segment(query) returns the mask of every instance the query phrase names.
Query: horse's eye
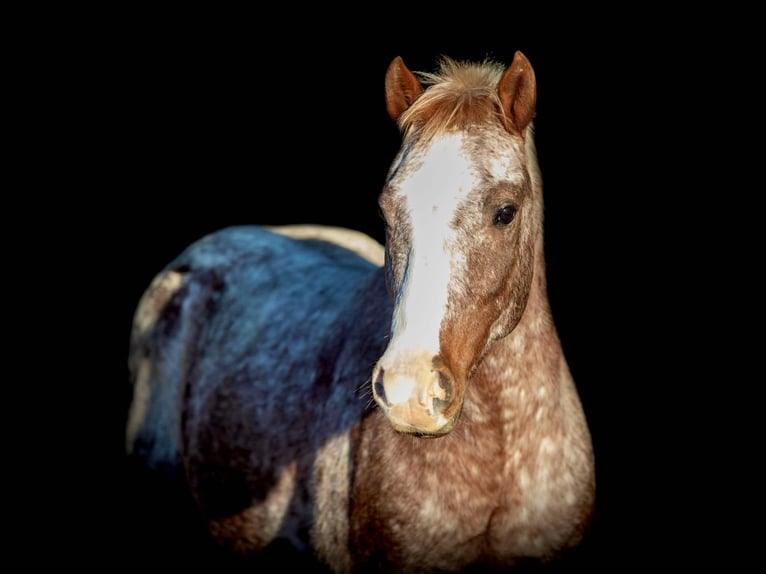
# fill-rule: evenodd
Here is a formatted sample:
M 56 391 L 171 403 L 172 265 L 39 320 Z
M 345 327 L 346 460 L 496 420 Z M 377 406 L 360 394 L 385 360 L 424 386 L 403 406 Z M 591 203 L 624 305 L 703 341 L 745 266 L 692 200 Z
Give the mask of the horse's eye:
M 511 205 L 506 205 L 496 211 L 493 218 L 493 224 L 497 226 L 506 226 L 510 224 L 513 220 L 516 214 L 516 210 L 515 206 Z

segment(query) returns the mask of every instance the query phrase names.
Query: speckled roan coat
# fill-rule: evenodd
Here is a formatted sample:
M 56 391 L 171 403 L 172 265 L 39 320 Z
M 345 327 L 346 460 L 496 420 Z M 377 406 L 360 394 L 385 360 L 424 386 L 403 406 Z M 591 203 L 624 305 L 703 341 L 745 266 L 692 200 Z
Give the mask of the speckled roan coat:
M 423 98 L 423 86 L 398 58 L 392 63 L 386 78 L 388 111 L 402 126 L 405 142 L 380 199 L 387 226 L 386 263 L 379 245 L 355 232 L 319 227 L 230 227 L 197 241 L 161 272 L 143 296 L 135 315 L 130 361 L 134 392 L 126 434 L 130 456 L 187 488 L 213 536 L 227 553 L 283 570 L 288 557 L 334 571 L 428 572 L 497 569 L 534 562 L 549 563 L 578 545 L 591 519 L 595 488 L 593 455 L 587 423 L 552 320 L 547 298 L 542 233 L 542 194 L 530 126 L 534 108 L 534 73 L 520 52 L 509 67 L 487 73 L 499 97 L 444 115 L 439 101 Z M 437 349 L 412 371 L 393 347 L 404 348 L 399 332 L 410 328 L 394 308 L 410 295 L 401 287 L 421 273 L 412 247 L 412 222 L 399 222 L 409 179 L 428 160 L 432 141 L 459 128 L 455 147 L 478 163 L 475 189 L 461 197 L 442 250 L 452 258 L 443 268 L 462 277 L 446 291 Z M 490 136 L 505 143 L 482 157 L 471 155 Z M 442 124 L 427 136 L 425 121 L 443 116 Z M 503 154 L 512 155 L 511 168 L 498 168 Z M 431 381 L 421 387 L 419 372 Z

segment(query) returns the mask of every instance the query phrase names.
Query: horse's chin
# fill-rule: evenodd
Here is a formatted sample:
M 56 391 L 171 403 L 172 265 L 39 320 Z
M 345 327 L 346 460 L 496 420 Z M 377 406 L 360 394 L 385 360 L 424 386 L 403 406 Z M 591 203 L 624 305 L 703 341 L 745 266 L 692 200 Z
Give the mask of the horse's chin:
M 443 436 L 447 434 L 453 430 L 459 417 L 460 409 L 451 418 L 445 418 L 441 416 L 436 416 L 427 418 L 419 417 L 416 422 L 400 416 L 396 409 L 384 409 L 387 418 L 393 429 L 398 432 L 404 434 L 408 434 L 422 438 L 435 438 Z

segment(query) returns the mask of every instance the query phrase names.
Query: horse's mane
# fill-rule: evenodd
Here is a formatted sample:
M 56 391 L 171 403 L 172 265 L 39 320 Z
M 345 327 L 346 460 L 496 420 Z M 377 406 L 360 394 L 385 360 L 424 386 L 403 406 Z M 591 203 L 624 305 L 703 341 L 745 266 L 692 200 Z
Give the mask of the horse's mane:
M 503 119 L 503 109 L 497 93 L 497 85 L 505 69 L 503 65 L 489 58 L 479 62 L 459 61 L 443 56 L 435 73 L 415 72 L 426 90 L 399 118 L 399 125 L 403 132 L 408 133 L 417 129 L 422 137 L 428 138 L 445 131 L 464 129 L 470 126 Z

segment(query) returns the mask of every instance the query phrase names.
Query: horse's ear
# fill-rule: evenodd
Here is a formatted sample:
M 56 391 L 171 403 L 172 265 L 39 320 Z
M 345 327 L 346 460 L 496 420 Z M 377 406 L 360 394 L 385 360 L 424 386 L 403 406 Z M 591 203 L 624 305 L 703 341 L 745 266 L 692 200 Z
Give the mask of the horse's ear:
M 420 82 L 416 77 L 406 66 L 400 56 L 396 56 L 388 67 L 385 78 L 385 87 L 386 105 L 388 113 L 393 120 L 396 122 L 403 112 L 407 110 L 418 97 L 422 94 L 424 90 Z
M 517 51 L 512 62 L 506 69 L 502 76 L 498 85 L 498 94 L 503 107 L 505 116 L 508 120 L 508 129 L 522 136 L 526 134 L 526 129 L 534 117 L 536 105 L 536 80 L 534 71 L 529 61 L 522 52 Z

